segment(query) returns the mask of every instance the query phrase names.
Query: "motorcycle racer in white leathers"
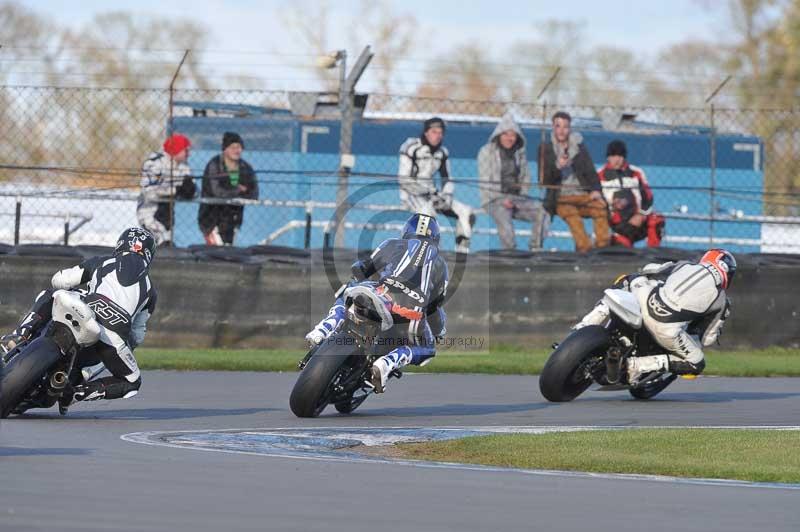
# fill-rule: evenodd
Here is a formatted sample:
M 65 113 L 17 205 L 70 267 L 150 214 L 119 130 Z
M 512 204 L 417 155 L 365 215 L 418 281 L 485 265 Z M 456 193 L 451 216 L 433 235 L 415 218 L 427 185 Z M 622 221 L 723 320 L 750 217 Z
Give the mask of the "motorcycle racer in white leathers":
M 670 372 L 676 374 L 700 374 L 705 366 L 703 347 L 711 346 L 718 339 L 725 321 L 730 316 L 730 302 L 725 291 L 730 287 L 737 268 L 736 260 L 731 253 L 723 249 L 711 249 L 706 252 L 697 263 L 688 261 L 647 264 L 640 273 L 622 277 L 617 286 L 628 290 L 637 297 L 642 313 L 643 324 L 657 342 L 668 354 L 627 358 L 628 383 L 635 384 L 644 376 L 656 372 Z M 610 312 L 608 306 L 602 301 L 573 328 L 591 325 L 601 325 L 608 319 Z

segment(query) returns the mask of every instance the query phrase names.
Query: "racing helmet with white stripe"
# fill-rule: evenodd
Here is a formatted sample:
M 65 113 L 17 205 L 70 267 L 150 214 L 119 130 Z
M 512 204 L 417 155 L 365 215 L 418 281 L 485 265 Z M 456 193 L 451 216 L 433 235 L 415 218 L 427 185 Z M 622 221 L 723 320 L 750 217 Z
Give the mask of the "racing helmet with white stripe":
M 127 252 L 136 253 L 142 256 L 148 269 L 154 257 L 156 245 L 154 236 L 151 232 L 143 228 L 137 227 L 132 227 L 123 231 L 118 239 L 113 255 L 118 256 Z
M 429 239 L 438 246 L 440 238 L 440 229 L 435 217 L 421 213 L 414 213 L 406 222 L 403 228 L 402 235 L 402 239 Z
M 726 289 L 730 286 L 737 269 L 737 264 L 733 255 L 725 249 L 716 248 L 708 250 L 701 258 L 700 264 L 709 267 L 713 269 L 717 280 L 717 284 Z

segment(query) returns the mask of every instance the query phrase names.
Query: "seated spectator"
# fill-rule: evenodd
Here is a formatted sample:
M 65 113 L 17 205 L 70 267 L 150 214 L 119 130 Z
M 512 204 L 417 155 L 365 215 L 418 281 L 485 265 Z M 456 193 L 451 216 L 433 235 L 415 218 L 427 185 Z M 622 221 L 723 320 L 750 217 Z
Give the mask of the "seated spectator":
M 173 225 L 173 209 L 172 202 L 176 199 L 192 199 L 196 191 L 190 168 L 187 164 L 191 143 L 187 137 L 176 133 L 167 138 L 163 144 L 163 151 L 151 153 L 143 164 L 140 183 L 141 189 L 137 207 L 137 218 L 140 226 L 150 231 L 153 235 L 157 246 L 171 245 L 171 232 Z
M 447 217 L 456 219 L 455 252 L 460 253 L 468 253 L 475 217 L 470 206 L 454 199 L 455 184 L 450 175 L 449 153 L 443 142 L 446 125 L 441 118 L 433 117 L 423 122 L 422 134 L 418 137 L 408 138 L 400 147 L 398 176 L 401 203 L 410 213 L 419 213 L 434 216 L 439 213 Z M 437 188 L 433 177 L 438 171 L 441 181 L 441 189 Z
M 591 218 L 593 223 L 596 248 L 608 247 L 610 240 L 607 207 L 602 195 L 600 182 L 589 152 L 583 143 L 582 135 L 571 131 L 571 118 L 568 113 L 561 111 L 555 113 L 552 120 L 553 128 L 550 141 L 540 145 L 539 152 L 540 177 L 542 184 L 548 187 L 545 198 L 544 208 L 552 215 L 556 214 L 566 221 L 575 242 L 576 250 L 583 253 L 589 251 L 592 247 L 591 239 L 586 234 L 583 223 L 583 218 Z
M 632 247 L 635 242 L 647 238 L 647 246 L 658 247 L 663 236 L 665 223 L 664 217 L 653 212 L 653 194 L 643 170 L 626 162 L 627 148 L 622 140 L 614 140 L 607 145 L 607 164 L 598 171 L 604 195 L 609 205 L 609 216 L 611 227 L 614 232 L 613 239 L 614 244 Z
M 222 153 L 212 158 L 208 163 L 204 171 L 202 185 L 202 198 L 221 198 L 232 199 L 237 198 L 258 199 L 258 185 L 254 170 L 241 156 L 244 146 L 242 138 L 235 132 L 225 132 L 222 141 Z M 243 223 L 244 206 L 240 205 L 212 204 L 201 204 L 198 215 L 198 223 L 208 245 L 233 245 L 236 233 Z
M 529 249 L 533 250 L 540 249 L 549 220 L 540 200 L 529 197 L 531 175 L 526 153 L 526 140 L 521 129 L 510 114 L 506 114 L 501 120 L 489 138 L 489 142 L 480 149 L 478 156 L 478 168 L 481 198 L 484 208 L 495 220 L 502 247 L 508 249 L 516 249 L 513 219 L 532 221 Z

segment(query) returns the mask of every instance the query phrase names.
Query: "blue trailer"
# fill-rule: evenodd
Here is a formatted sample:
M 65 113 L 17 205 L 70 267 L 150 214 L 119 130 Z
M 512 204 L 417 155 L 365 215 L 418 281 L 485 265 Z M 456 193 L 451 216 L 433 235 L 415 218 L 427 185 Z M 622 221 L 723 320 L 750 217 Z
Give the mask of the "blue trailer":
M 624 132 L 605 130 L 600 120 L 574 119 L 573 128 L 582 133 L 596 167 L 604 164 L 606 144 L 616 138 L 627 142 L 630 163 L 643 167 L 655 194 L 655 209 L 668 217 L 666 246 L 699 248 L 707 246 L 713 233 L 714 241 L 738 251 L 760 252 L 761 224 L 747 217 L 763 215 L 763 143 L 757 136 L 713 134 L 709 128 L 689 126 L 678 127 L 633 121 Z M 237 131 L 245 140 L 244 158 L 259 172 L 260 199 L 277 201 L 278 205 L 248 205 L 237 245 L 254 245 L 276 234 L 271 243 L 302 248 L 306 236 L 303 223 L 311 213 L 310 247 L 322 246 L 324 226 L 333 218 L 338 182 L 340 124 L 337 120 L 300 119 L 287 110 L 201 102 L 179 102 L 175 104 L 193 111 L 174 118 L 168 129 L 188 135 L 194 144 L 190 163 L 196 176 L 200 176 L 208 160 L 219 152 L 223 131 Z M 356 226 L 400 223 L 406 215 L 398 211 L 364 208 L 379 205 L 401 207 L 395 178 L 398 164 L 398 148 L 406 138 L 420 135 L 420 121 L 367 114 L 354 122 L 352 148 L 355 159 L 348 190 L 355 204 L 345 219 Z M 476 157 L 497 123 L 490 118 L 448 119 L 445 143 L 451 153 L 451 169 L 456 183 L 456 198 L 476 208 L 480 207 Z M 203 243 L 196 222 L 197 204 L 179 204 L 176 209 L 176 245 Z M 550 131 L 540 123 L 521 122 L 533 175 L 536 180 L 538 144 Z M 488 215 L 478 216 L 472 246 L 474 250 L 499 248 L 499 240 L 491 231 L 495 224 Z M 392 229 L 346 230 L 347 247 L 368 247 L 396 233 Z M 545 248 L 569 250 L 574 248 L 563 221 L 556 217 L 550 229 L 556 235 L 545 239 Z M 453 238 L 443 237 L 443 248 L 453 248 Z M 525 249 L 527 238 L 518 236 L 518 247 Z M 525 222 L 515 222 L 517 229 L 527 229 Z M 543 192 L 534 186 L 530 194 L 538 196 Z M 711 216 L 731 221 L 709 221 Z

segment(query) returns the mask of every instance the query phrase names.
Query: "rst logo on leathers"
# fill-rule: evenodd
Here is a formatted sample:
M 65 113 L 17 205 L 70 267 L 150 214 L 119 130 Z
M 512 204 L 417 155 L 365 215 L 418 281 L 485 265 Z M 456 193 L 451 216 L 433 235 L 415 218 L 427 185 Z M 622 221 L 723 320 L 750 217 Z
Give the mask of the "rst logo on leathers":
M 127 314 L 111 305 L 110 303 L 103 299 L 98 298 L 91 301 L 87 301 L 88 306 L 93 310 L 100 320 L 100 321 L 112 326 L 119 324 L 128 324 L 130 320 Z

